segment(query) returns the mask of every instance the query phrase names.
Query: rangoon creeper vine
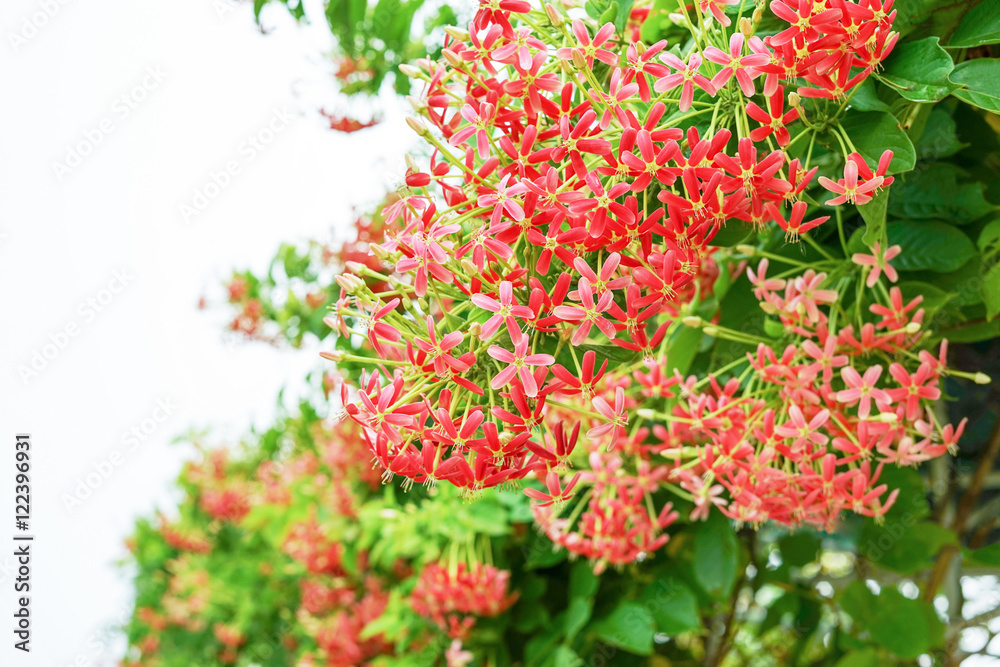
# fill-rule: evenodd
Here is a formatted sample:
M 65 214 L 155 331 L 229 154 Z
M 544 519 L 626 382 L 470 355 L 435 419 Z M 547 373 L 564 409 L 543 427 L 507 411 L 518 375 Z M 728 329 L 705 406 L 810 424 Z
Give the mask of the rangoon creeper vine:
M 759 1 L 748 16 L 725 11 L 735 0 L 700 0 L 675 19 L 691 31 L 685 43 L 643 45 L 637 34 L 649 8 L 634 9 L 624 32 L 519 0 L 484 1 L 467 30 L 449 29 L 442 60 L 402 69 L 423 87 L 411 126 L 432 150 L 423 168 L 411 159 L 404 195 L 385 209 L 387 240 L 370 248 L 384 268 L 352 261 L 338 281 L 346 293 L 327 322 L 349 340 L 365 338 L 381 362 L 343 350 L 325 353 L 332 360 L 368 363 L 356 389 L 340 387 L 345 414 L 361 425 L 386 480 L 398 474 L 411 483 L 449 482 L 470 494 L 536 477 L 545 489 L 527 488 L 537 525 L 558 545 L 593 560 L 596 571 L 637 561 L 666 544 L 668 527 L 678 516 L 668 495 L 693 502 L 692 519 L 705 519 L 713 507 L 739 522 L 831 525 L 844 510 L 881 518 L 898 493 L 878 481 L 883 464 L 913 465 L 953 450 L 964 426 L 942 425 L 934 412 L 941 378 L 948 370 L 945 340 L 936 354 L 923 348 L 921 298 L 904 301 L 891 261 L 900 250 L 882 243 L 848 259 L 834 257 L 807 234 L 831 218 L 818 212 L 813 147 L 820 132 L 831 133 L 842 150 L 843 178 L 816 180 L 832 196 L 825 207 L 865 204 L 891 183 L 891 150 L 869 166 L 838 122 L 858 86 L 894 47 L 892 0 Z M 722 279 L 730 281 L 745 271 L 764 312 L 780 321 L 780 331 L 768 338 L 722 327 L 701 309 Z M 690 330 L 757 348 L 703 377 L 686 376 L 671 350 Z M 790 242 L 804 241 L 823 255 L 819 262 L 800 261 L 745 245 L 720 253 L 712 241 L 728 225 L 763 231 L 775 223 Z M 766 10 L 788 25 L 775 35 L 755 36 Z M 807 139 L 804 158 L 790 158 L 786 150 Z M 839 239 L 848 254 L 841 213 L 836 209 Z

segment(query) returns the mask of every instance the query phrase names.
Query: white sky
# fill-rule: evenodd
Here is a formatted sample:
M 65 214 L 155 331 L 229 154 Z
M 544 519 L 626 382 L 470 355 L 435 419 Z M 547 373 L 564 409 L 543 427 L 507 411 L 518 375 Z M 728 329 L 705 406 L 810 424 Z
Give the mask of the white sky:
M 348 137 L 328 130 L 317 108 L 338 106 L 328 64 L 320 58 L 330 39 L 324 25 L 298 29 L 278 6 L 265 11 L 264 23 L 277 29 L 265 37 L 255 28 L 249 3 L 234 8 L 224 0 L 176 0 L 167 4 L 124 0 L 4 0 L 0 13 L 0 351 L 0 616 L 0 664 L 9 665 L 111 664 L 119 657 L 92 640 L 129 602 L 129 583 L 113 562 L 126 554 L 122 542 L 136 516 L 172 505 L 171 482 L 192 450 L 168 441 L 193 426 L 212 426 L 233 439 L 253 424 L 267 425 L 280 386 L 300 387 L 305 373 L 320 364 L 315 350 L 277 350 L 262 344 L 229 344 L 222 333 L 223 314 L 195 310 L 200 295 L 212 293 L 233 267 L 263 270 L 280 242 L 322 238 L 350 223 L 352 205 L 374 202 L 402 169 L 402 148 L 413 144 L 398 107 L 389 108 L 384 124 Z M 32 652 L 29 657 L 12 649 L 11 616 L 16 601 L 12 583 L 14 433 L 32 433 Z M 232 159 L 241 170 L 190 224 L 185 224 L 178 209 Z M 61 499 L 117 449 L 124 459 L 74 513 L 66 509 Z M 123 433 L 153 417 L 159 399 L 179 406 L 132 452 L 122 444 Z M 33 354 L 74 324 L 76 332 L 36 376 L 23 381 L 18 367 L 30 366 Z M 92 152 L 60 179 L 52 167 L 95 131 L 104 135 Z M 250 159 L 247 136 L 263 132 L 284 108 L 295 117 Z M 126 271 L 127 285 L 116 294 L 105 292 L 117 272 Z M 90 299 L 106 300 L 99 313 L 80 305 Z M 30 37 L 14 45 L 11 35 Z

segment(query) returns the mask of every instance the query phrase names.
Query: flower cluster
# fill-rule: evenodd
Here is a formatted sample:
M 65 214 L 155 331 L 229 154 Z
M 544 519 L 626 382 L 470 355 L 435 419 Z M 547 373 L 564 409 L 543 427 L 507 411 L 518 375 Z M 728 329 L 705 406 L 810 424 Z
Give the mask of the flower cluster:
M 465 637 L 473 626 L 477 617 L 495 617 L 507 610 L 517 600 L 518 594 L 509 592 L 509 572 L 487 565 L 478 563 L 469 567 L 463 561 L 453 565 L 434 563 L 424 567 L 410 596 L 410 604 L 417 613 L 431 620 L 455 638 Z
M 819 122 L 844 146 L 844 178 L 818 181 L 837 196 L 827 204 L 863 204 L 890 183 L 891 150 L 869 167 L 837 123 L 847 92 L 871 73 L 894 45 L 891 4 L 873 0 L 785 3 L 775 0 L 770 11 L 791 26 L 760 38 L 761 8 L 733 23 L 722 2 L 698 2 L 693 18 L 681 4 L 679 22 L 690 27 L 689 43 L 643 45 L 636 34 L 518 2 L 483 4 L 467 30 L 450 29 L 441 60 L 403 69 L 424 87 L 410 125 L 433 150 L 423 168 L 410 158 L 405 193 L 381 213 L 389 228 L 366 262 L 350 262 L 338 281 L 344 292 L 325 322 L 342 335 L 327 359 L 365 367 L 356 386 L 340 385 L 344 414 L 360 425 L 387 480 L 398 474 L 409 484 L 447 482 L 472 495 L 487 487 L 520 485 L 534 477 L 544 486 L 528 488 L 537 523 L 555 543 L 593 560 L 596 568 L 632 562 L 666 543 L 665 528 L 678 516 L 661 490 L 695 503 L 694 518 L 703 518 L 712 504 L 753 523 L 767 518 L 828 524 L 844 509 L 879 515 L 886 507 L 871 456 L 847 458 L 827 448 L 858 440 L 859 429 L 885 440 L 872 454 L 903 465 L 916 460 L 908 439 L 923 429 L 924 457 L 939 455 L 926 403 L 912 407 L 897 423 L 867 410 L 869 393 L 841 403 L 855 388 L 875 348 L 895 359 L 891 377 L 918 373 L 925 403 L 941 372 L 906 368 L 919 336 L 920 316 L 901 313 L 835 330 L 820 310 L 838 297 L 823 274 L 810 269 L 794 279 L 755 277 L 757 297 L 797 341 L 780 353 L 770 347 L 780 341 L 742 336 L 738 342 L 762 345 L 743 373 L 719 385 L 716 376 L 685 378 L 671 348 L 718 313 L 710 308 L 718 281 L 737 278 L 739 253 L 719 253 L 713 241 L 734 226 L 746 237 L 776 225 L 788 241 L 818 246 L 808 233 L 828 221 L 807 194 L 819 167 L 809 165 Z M 842 377 L 810 373 L 813 346 L 855 359 Z M 849 467 L 829 488 L 800 472 L 827 459 L 826 468 Z M 802 97 L 830 98 L 842 104 L 829 110 L 825 100 L 807 113 Z M 807 135 L 813 138 L 805 155 L 791 157 L 793 145 Z M 894 309 L 899 290 L 874 308 Z

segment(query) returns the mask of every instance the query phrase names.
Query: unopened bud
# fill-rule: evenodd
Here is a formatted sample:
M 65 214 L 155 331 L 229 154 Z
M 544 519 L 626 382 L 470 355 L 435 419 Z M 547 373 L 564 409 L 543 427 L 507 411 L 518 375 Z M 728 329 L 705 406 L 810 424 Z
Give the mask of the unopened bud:
M 481 332 L 481 324 L 478 322 L 474 322 L 470 324 L 468 332 L 470 336 L 474 338 L 479 336 Z
M 324 351 L 319 354 L 323 358 L 333 362 L 339 362 L 343 360 L 343 355 L 339 351 L 333 350 L 335 351 L 328 352 Z
M 341 274 L 336 277 L 336 281 L 343 289 L 348 294 L 353 294 L 364 287 L 364 282 L 356 276 L 348 274 Z
M 408 154 L 404 154 L 404 160 L 406 165 L 408 169 L 417 172 L 421 171 L 415 160 Z
M 987 385 L 992 383 L 992 380 L 990 376 L 982 372 L 977 372 L 974 378 L 974 383 L 981 385 Z
M 418 78 L 421 73 L 420 69 L 412 65 L 404 63 L 398 66 L 399 71 L 405 76 L 409 78 Z
M 441 53 L 450 66 L 456 69 L 464 69 L 465 63 L 459 55 L 449 49 L 443 49 Z
M 422 113 L 428 106 L 425 100 L 417 97 L 411 96 L 406 96 L 406 100 L 417 113 Z
M 406 122 L 412 130 L 416 132 L 421 137 L 427 136 L 428 132 L 426 127 L 419 119 L 411 117 L 407 117 Z
M 363 264 L 359 262 L 355 261 L 347 261 L 345 264 L 345 268 L 353 274 L 359 274 L 366 270 L 367 267 Z
M 716 337 L 718 333 L 718 328 L 714 326 L 707 326 L 702 329 L 704 333 L 709 336 Z
M 697 328 L 702 326 L 704 322 L 702 318 L 698 316 L 687 316 L 682 318 L 682 322 L 685 326 Z
M 918 322 L 909 322 L 905 328 L 905 332 L 909 334 L 914 334 L 920 331 L 922 325 Z
M 738 26 L 741 33 L 746 37 L 751 37 L 754 33 L 754 27 L 750 20 L 746 17 L 741 17 L 738 23 Z
M 461 42 L 465 42 L 469 40 L 470 36 L 468 31 L 455 26 L 445 26 L 445 32 L 455 40 Z
M 547 16 L 550 22 L 553 26 L 558 28 L 563 24 L 563 20 L 556 8 L 547 2 L 544 7 Z
M 684 14 L 680 13 L 669 13 L 668 18 L 675 24 L 684 27 L 688 27 L 689 29 L 692 27 Z
M 788 99 L 789 105 L 792 107 L 797 108 L 801 106 L 801 97 L 797 93 L 793 92 L 789 94 Z
M 884 412 L 879 414 L 876 420 L 885 423 L 895 423 L 898 419 L 897 415 L 892 412 Z
M 655 420 L 656 416 L 655 412 L 651 409 L 645 408 L 641 408 L 636 411 L 637 416 L 642 419 L 647 420 Z
M 646 45 L 641 41 L 635 42 L 636 51 L 639 56 L 643 55 L 647 50 Z
M 758 6 L 752 14 L 752 22 L 754 26 L 759 25 L 762 20 L 763 16 L 763 7 Z
M 757 250 L 754 246 L 742 244 L 736 246 L 736 252 L 750 256 L 754 256 Z
M 481 273 L 477 267 L 469 260 L 464 258 L 460 260 L 460 264 L 463 270 L 467 275 L 471 276 L 475 276 Z
M 572 62 L 575 68 L 579 70 L 585 69 L 587 68 L 587 64 L 586 60 L 581 52 L 577 50 L 572 50 Z
M 379 244 L 375 243 L 370 243 L 369 248 L 372 252 L 374 256 L 380 260 L 384 261 L 388 259 L 390 255 L 389 251 L 383 246 Z

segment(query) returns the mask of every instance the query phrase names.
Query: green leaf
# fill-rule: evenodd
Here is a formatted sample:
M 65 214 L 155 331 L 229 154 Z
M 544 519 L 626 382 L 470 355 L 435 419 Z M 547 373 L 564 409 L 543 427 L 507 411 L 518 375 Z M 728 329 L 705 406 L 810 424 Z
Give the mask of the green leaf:
M 569 592 L 570 599 L 577 598 L 592 598 L 596 593 L 600 584 L 600 578 L 594 574 L 593 569 L 588 561 L 581 560 L 573 564 L 570 575 Z
M 833 667 L 880 667 L 880 662 L 878 652 L 872 648 L 863 648 L 865 649 L 853 650 L 844 655 Z
M 696 526 L 693 554 L 693 570 L 695 580 L 708 595 L 718 598 L 724 598 L 731 594 L 736 581 L 739 557 L 739 548 L 735 533 L 728 519 L 716 512 L 707 521 Z
M 888 113 L 873 111 L 847 115 L 841 125 L 851 139 L 857 150 L 870 166 L 877 165 L 879 159 L 885 150 L 893 150 L 893 158 L 888 170 L 892 173 L 901 173 L 913 169 L 916 157 L 915 150 L 911 141 L 894 116 Z
M 948 48 L 972 48 L 988 44 L 1000 43 L 1000 0 L 988 0 L 970 10 L 962 19 L 958 27 L 952 35 L 948 44 Z
M 672 636 L 699 628 L 701 624 L 697 606 L 697 598 L 690 588 L 674 578 L 667 577 L 659 580 L 646 587 L 640 596 L 639 600 L 654 619 L 657 632 L 664 633 Z
M 781 552 L 782 562 L 791 566 L 801 567 L 812 562 L 818 557 L 821 545 L 819 537 L 814 533 L 803 528 L 794 533 L 786 535 L 779 539 L 778 544 Z
M 866 224 L 863 240 L 866 246 L 871 247 L 874 243 L 883 241 L 885 229 L 890 188 L 881 188 L 869 203 L 857 207 L 860 214 Z
M 862 581 L 855 580 L 845 589 L 839 600 L 841 609 L 854 619 L 854 633 L 867 633 L 873 641 L 901 658 L 912 659 L 940 644 L 943 637 L 943 627 L 930 604 L 919 600 L 910 600 L 893 588 L 883 588 L 879 596 L 872 593 Z
M 939 105 L 933 108 L 927 120 L 924 130 L 914 145 L 916 150 L 918 160 L 931 159 L 937 159 L 954 155 L 966 146 L 958 139 L 957 124 L 949 112 L 943 106 Z
M 861 111 L 876 111 L 891 112 L 891 107 L 879 98 L 876 88 L 874 78 L 868 77 L 860 84 L 856 88 L 850 103 L 852 108 Z
M 964 556 L 964 562 L 971 567 L 988 567 L 995 568 L 1000 567 L 1000 543 L 996 543 L 988 546 L 973 550 L 965 549 Z
M 989 257 L 995 252 L 1000 249 L 1000 219 L 992 221 L 985 225 L 981 231 L 977 240 L 977 246 L 984 256 Z
M 889 213 L 895 217 L 946 220 L 955 224 L 971 223 L 997 209 L 984 198 L 982 183 L 959 183 L 959 178 L 965 174 L 956 166 L 950 163 L 932 163 L 926 167 L 897 179 L 893 186 L 889 204 Z
M 866 520 L 862 529 L 859 540 L 859 550 L 868 560 L 882 568 L 905 574 L 910 574 L 923 570 L 930 566 L 933 559 L 945 545 L 957 543 L 957 539 L 954 533 L 933 522 L 927 521 L 916 522 L 911 516 L 904 516 L 896 520 L 890 521 L 878 526 L 873 520 Z
M 886 61 L 884 72 L 878 77 L 906 99 L 917 102 L 927 103 L 941 100 L 957 87 L 947 79 L 955 67 L 949 54 L 940 46 L 938 36 L 898 45 Z
M 986 308 L 988 320 L 993 320 L 1000 312 L 1000 262 L 991 268 L 985 275 L 981 289 L 981 294 Z
M 888 245 L 900 245 L 902 253 L 891 262 L 898 271 L 933 271 L 939 273 L 947 273 L 958 269 L 976 254 L 976 248 L 968 237 L 959 229 L 946 223 L 934 221 L 898 221 L 887 224 Z
M 572 642 L 580 631 L 587 623 L 590 620 L 593 608 L 593 598 L 574 597 L 569 601 L 563 620 L 563 632 L 568 642 Z
M 589 628 L 601 641 L 638 655 L 651 655 L 653 648 L 654 622 L 652 615 L 641 605 L 633 601 L 623 601 L 605 617 L 593 623 Z
M 702 329 L 683 326 L 671 339 L 667 348 L 667 356 L 669 369 L 671 373 L 675 370 L 683 375 L 688 371 L 696 353 L 703 336 Z
M 992 59 L 980 58 L 964 62 L 956 66 L 950 77 L 953 83 L 964 85 L 965 88 L 954 91 L 952 95 L 970 104 L 994 113 L 1000 113 L 1000 59 Z
M 717 247 L 732 247 L 737 245 L 743 243 L 753 235 L 754 231 L 752 227 L 738 220 L 730 220 L 726 225 L 719 229 L 710 244 Z

